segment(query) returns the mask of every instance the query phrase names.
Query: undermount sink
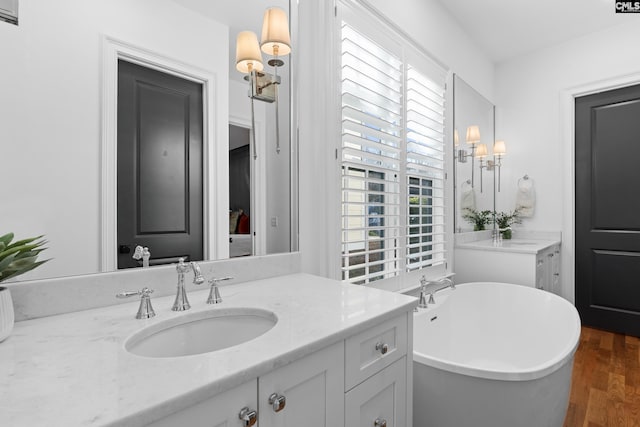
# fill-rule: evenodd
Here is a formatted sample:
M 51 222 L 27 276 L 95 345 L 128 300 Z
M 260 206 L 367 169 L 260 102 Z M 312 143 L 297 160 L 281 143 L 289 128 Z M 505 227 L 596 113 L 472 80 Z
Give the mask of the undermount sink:
M 140 356 L 158 358 L 179 357 L 212 352 L 224 349 L 247 342 L 265 333 L 274 327 L 277 322 L 276 314 L 266 310 L 251 308 L 226 308 L 208 310 L 184 315 L 155 324 L 136 333 L 126 340 L 124 346 L 128 352 Z

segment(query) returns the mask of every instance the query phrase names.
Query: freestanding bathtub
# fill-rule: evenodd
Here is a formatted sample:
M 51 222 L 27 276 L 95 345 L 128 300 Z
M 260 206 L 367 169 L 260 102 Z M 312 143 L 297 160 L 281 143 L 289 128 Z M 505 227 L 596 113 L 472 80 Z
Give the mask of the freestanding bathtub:
M 467 283 L 436 293 L 435 304 L 414 314 L 414 427 L 562 427 L 567 409 L 574 356 L 580 337 L 580 319 L 574 306 L 556 295 L 529 287 L 499 283 Z

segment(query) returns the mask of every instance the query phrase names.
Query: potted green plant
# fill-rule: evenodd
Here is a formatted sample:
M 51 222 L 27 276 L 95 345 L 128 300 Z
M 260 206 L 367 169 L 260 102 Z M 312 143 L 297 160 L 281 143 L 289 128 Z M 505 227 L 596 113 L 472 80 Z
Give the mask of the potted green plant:
M 464 209 L 464 213 L 462 215 L 463 218 L 474 225 L 474 231 L 478 231 L 485 230 L 486 226 L 491 222 L 492 211 L 488 210 L 478 211 L 471 209 Z
M 34 269 L 49 260 L 38 260 L 39 254 L 47 248 L 42 246 L 47 243 L 43 236 L 39 236 L 16 241 L 12 242 L 14 237 L 14 233 L 8 233 L 0 237 L 0 282 L 2 282 Z M 9 336 L 13 328 L 14 322 L 14 316 L 13 305 L 10 293 L 8 288 L 0 286 L 0 343 Z
M 521 219 L 519 215 L 519 211 L 517 209 L 512 212 L 496 212 L 495 217 L 495 222 L 500 232 L 503 239 L 512 239 L 512 232 L 511 225 L 521 223 Z

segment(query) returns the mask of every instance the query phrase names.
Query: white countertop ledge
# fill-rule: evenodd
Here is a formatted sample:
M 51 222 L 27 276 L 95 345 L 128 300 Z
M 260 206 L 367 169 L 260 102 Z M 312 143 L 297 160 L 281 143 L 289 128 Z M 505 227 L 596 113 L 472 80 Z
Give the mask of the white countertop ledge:
M 171 312 L 174 296 L 151 299 L 157 316 L 147 320 L 134 319 L 140 301 L 136 297 L 130 303 L 25 321 L 16 323 L 12 336 L 0 344 L 0 426 L 141 426 L 188 407 L 359 332 L 378 322 L 408 311 L 416 305 L 415 298 L 365 287 L 350 285 L 306 274 L 295 274 L 221 287 L 223 304 L 207 305 L 208 285 L 200 289 L 189 282 L 186 286 L 192 309 L 184 312 Z M 198 311 L 222 309 L 232 307 L 246 307 L 263 309 L 275 313 L 279 321 L 272 329 L 251 341 L 215 352 L 175 358 L 149 358 L 133 355 L 124 349 L 124 341 L 134 333 L 162 321 Z
M 535 254 L 549 247 L 560 243 L 560 240 L 550 239 L 503 239 L 499 244 L 495 244 L 492 239 L 486 239 L 484 240 L 480 240 L 461 243 L 457 243 L 454 247 L 461 249 L 470 249 L 486 251 L 493 251 L 530 254 Z

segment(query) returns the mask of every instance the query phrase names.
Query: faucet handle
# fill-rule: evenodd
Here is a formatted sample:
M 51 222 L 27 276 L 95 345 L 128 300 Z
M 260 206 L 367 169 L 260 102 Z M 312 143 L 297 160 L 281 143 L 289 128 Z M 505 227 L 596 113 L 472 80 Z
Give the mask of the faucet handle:
M 420 279 L 420 285 L 424 288 L 428 283 L 427 279 L 426 278 L 423 274 L 422 277 Z
M 137 245 L 134 250 L 134 254 L 132 256 L 133 259 L 138 260 L 142 259 L 143 253 L 144 248 L 141 245 Z
M 223 301 L 219 292 L 218 285 L 221 281 L 225 281 L 233 279 L 233 277 L 226 276 L 228 277 L 217 278 L 213 278 L 209 280 L 211 286 L 210 291 L 208 298 L 206 302 L 208 304 L 217 304 Z
M 197 285 L 199 285 L 205 282 L 205 279 L 201 272 L 201 270 L 199 266 L 196 262 L 193 261 L 189 264 L 194 273 L 194 278 L 193 283 Z
M 428 304 L 435 304 L 435 301 L 434 294 L 432 291 L 429 296 Z
M 136 319 L 147 319 L 155 316 L 155 312 L 152 306 L 150 298 L 150 294 L 154 292 L 154 290 L 147 287 L 145 287 L 139 291 L 127 291 L 116 294 L 116 298 L 127 298 L 133 296 L 140 295 L 141 297 L 140 305 L 138 311 L 136 315 Z
M 178 263 L 176 265 L 176 271 L 179 273 L 185 273 L 188 271 L 189 267 L 190 266 L 185 263 L 185 259 L 181 257 L 181 258 L 178 259 Z

